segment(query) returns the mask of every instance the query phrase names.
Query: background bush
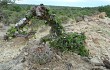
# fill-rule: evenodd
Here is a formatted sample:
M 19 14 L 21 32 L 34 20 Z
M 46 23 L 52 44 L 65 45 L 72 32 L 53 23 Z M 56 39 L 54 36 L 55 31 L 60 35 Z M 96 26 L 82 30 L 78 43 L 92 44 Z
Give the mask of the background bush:
M 110 8 L 109 10 L 110 6 L 108 5 L 106 6 L 95 7 L 91 8 L 87 7 L 83 8 L 79 7 L 65 7 L 61 6 L 63 7 L 59 6 L 46 6 L 50 11 L 49 12 L 53 14 L 56 14 L 56 17 L 62 22 L 60 23 L 65 23 L 68 19 L 72 18 L 73 19 L 79 16 L 87 15 L 91 15 L 98 12 L 106 12 L 108 16 L 110 16 L 110 12 L 109 14 Z M 16 4 L 6 4 L 8 5 L 1 6 L 0 9 L 0 14 L 2 12 L 5 18 L 2 20 L 5 24 L 14 24 L 20 20 L 20 19 L 24 17 L 27 11 L 31 9 L 29 8 L 31 8 L 35 5 L 27 5 L 23 4 L 25 5 L 21 4 L 23 5 L 19 4 L 20 5 Z M 36 17 L 33 23 L 36 24 L 34 23 L 38 24 L 39 21 L 37 20 L 36 22 Z M 39 24 L 40 24 L 43 22 L 41 21 Z
M 101 12 L 106 12 L 107 16 L 110 17 L 110 5 L 106 5 L 108 6 L 102 6 L 98 7 L 98 10 Z

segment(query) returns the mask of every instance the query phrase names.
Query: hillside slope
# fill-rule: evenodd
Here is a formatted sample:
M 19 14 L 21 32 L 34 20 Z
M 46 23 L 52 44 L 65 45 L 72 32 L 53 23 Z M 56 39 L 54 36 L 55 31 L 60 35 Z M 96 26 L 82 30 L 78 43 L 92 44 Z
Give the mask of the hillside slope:
M 24 51 L 26 49 L 31 49 L 29 48 L 36 46 L 34 47 L 39 47 L 40 45 L 38 43 L 41 37 L 45 36 L 50 33 L 49 32 L 50 28 L 46 26 L 43 26 L 41 29 L 40 27 L 36 33 L 36 39 L 32 38 L 33 39 L 26 40 L 25 38 L 19 37 L 12 40 L 8 42 L 4 41 L 0 38 L 0 70 L 110 70 L 106 68 L 103 64 L 103 60 L 106 59 L 110 60 L 110 25 L 110 18 L 106 17 L 104 19 L 98 18 L 100 19 L 94 19 L 90 18 L 93 20 L 86 21 L 82 20 L 84 21 L 74 22 L 71 18 L 67 23 L 63 24 L 63 25 L 67 33 L 70 32 L 76 32 L 81 33 L 79 32 L 84 32 L 87 38 L 85 43 L 87 48 L 89 49 L 90 54 L 89 58 L 83 57 L 80 56 L 74 53 L 61 53 L 60 51 L 52 50 L 54 56 L 52 60 L 51 58 L 51 61 L 45 64 L 40 65 L 40 64 L 32 62 L 28 59 L 28 52 Z M 7 31 L 2 29 L 0 31 L 4 33 Z M 26 57 L 25 61 L 23 61 L 24 59 L 22 58 Z M 4 35 L 0 35 L 0 37 L 1 37 Z M 44 47 L 46 47 L 45 45 Z

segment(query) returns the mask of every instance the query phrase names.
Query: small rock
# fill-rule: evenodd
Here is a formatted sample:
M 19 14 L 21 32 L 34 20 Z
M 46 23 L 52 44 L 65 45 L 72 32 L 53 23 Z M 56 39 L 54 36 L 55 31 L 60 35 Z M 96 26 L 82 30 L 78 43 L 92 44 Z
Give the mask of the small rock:
M 66 66 L 67 70 L 72 70 L 73 66 L 72 63 L 66 63 Z
M 103 32 L 99 30 L 96 32 L 101 33 Z
M 26 56 L 29 54 L 26 52 L 23 54 Z
M 82 57 L 83 60 L 90 63 L 90 58 L 84 57 Z
M 104 66 L 108 69 L 110 69 L 110 61 L 105 59 L 103 61 Z
M 22 63 L 26 61 L 25 57 L 24 58 L 23 57 L 21 61 Z
M 100 64 L 101 63 L 98 58 L 95 57 L 90 60 L 92 62 L 90 63 L 96 64 Z
M 0 28 L 3 28 L 3 24 L 1 22 L 0 24 Z
M 54 68 L 52 69 L 54 70 L 65 70 L 61 67 L 56 67 Z
M 55 55 L 56 59 L 61 60 L 63 59 L 58 55 L 57 54 Z
M 98 67 L 95 67 L 90 70 L 104 70 Z
M 24 68 L 22 63 L 20 64 L 19 64 L 15 66 L 13 66 L 15 67 L 10 70 L 23 70 Z

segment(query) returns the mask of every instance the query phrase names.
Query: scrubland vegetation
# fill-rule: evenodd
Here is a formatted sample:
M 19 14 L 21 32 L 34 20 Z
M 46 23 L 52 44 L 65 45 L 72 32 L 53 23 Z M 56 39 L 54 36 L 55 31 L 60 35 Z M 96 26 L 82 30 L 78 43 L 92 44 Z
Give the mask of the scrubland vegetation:
M 69 19 L 70 18 L 74 19 L 79 16 L 82 17 L 80 16 L 87 15 L 92 15 L 99 12 L 106 12 L 109 17 L 110 17 L 110 12 L 109 14 L 110 8 L 109 10 L 110 6 L 109 5 L 107 6 L 93 7 L 89 8 L 91 7 L 83 7 L 85 8 L 77 7 L 71 7 L 57 6 L 45 6 L 50 10 L 49 12 L 53 14 L 56 14 L 57 19 L 60 19 L 57 21 L 61 21 L 63 23 Z M 28 10 L 29 10 L 35 5 L 23 5 L 12 3 L 15 1 L 11 1 L 11 4 L 10 1 L 11 0 L 4 0 L 2 1 L 0 1 L 0 20 L 5 24 L 14 24 L 18 21 L 21 19 L 19 18 L 23 18 Z M 38 25 L 42 24 L 37 21 L 34 21 L 35 19 L 33 20 L 33 24 L 34 22 L 36 25 L 40 24 Z M 9 1 L 10 4 L 8 4 L 3 1 Z
M 56 14 L 56 18 L 58 23 L 65 23 L 69 18 L 70 20 L 70 18 L 75 20 L 76 17 L 81 17 L 85 15 L 92 16 L 90 15 L 96 14 L 100 12 L 106 12 L 109 17 L 110 17 L 110 12 L 109 14 L 110 8 L 110 6 L 103 6 L 91 8 L 85 7 L 86 8 L 74 7 L 66 7 L 52 6 L 48 6 L 46 7 L 50 10 L 49 13 L 54 14 Z M 84 56 L 88 56 L 89 55 L 89 51 L 87 50 L 86 49 L 84 43 L 84 42 L 86 38 L 86 37 L 83 33 L 79 34 L 77 33 L 74 33 L 70 34 L 64 34 L 49 42 L 51 46 L 55 47 L 59 49 L 61 49 L 61 51 L 70 50 L 68 51 L 73 51 L 79 54 L 80 55 Z M 0 22 L 4 23 L 6 25 L 14 24 L 20 20 L 21 18 L 25 17 L 26 11 L 27 13 L 29 9 L 30 10 L 34 5 L 22 5 L 14 4 L 12 1 L 9 5 L 7 2 L 2 2 L 1 0 L 0 5 L 1 5 L 0 8 Z M 36 27 L 37 28 L 41 26 L 42 25 L 44 25 L 44 21 L 35 19 L 34 17 L 32 20 L 32 26 Z

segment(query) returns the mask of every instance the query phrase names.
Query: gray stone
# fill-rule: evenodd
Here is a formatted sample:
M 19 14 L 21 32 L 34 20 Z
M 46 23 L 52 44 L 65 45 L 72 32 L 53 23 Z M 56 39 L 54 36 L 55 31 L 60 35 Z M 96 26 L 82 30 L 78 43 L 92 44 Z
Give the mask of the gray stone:
M 29 53 L 28 59 L 36 63 L 43 64 L 47 63 L 47 62 L 51 61 L 52 57 L 53 57 L 53 53 L 49 47 L 50 46 L 44 45 L 42 45 L 38 46 L 40 45 L 36 45 L 30 48 L 28 53 Z

